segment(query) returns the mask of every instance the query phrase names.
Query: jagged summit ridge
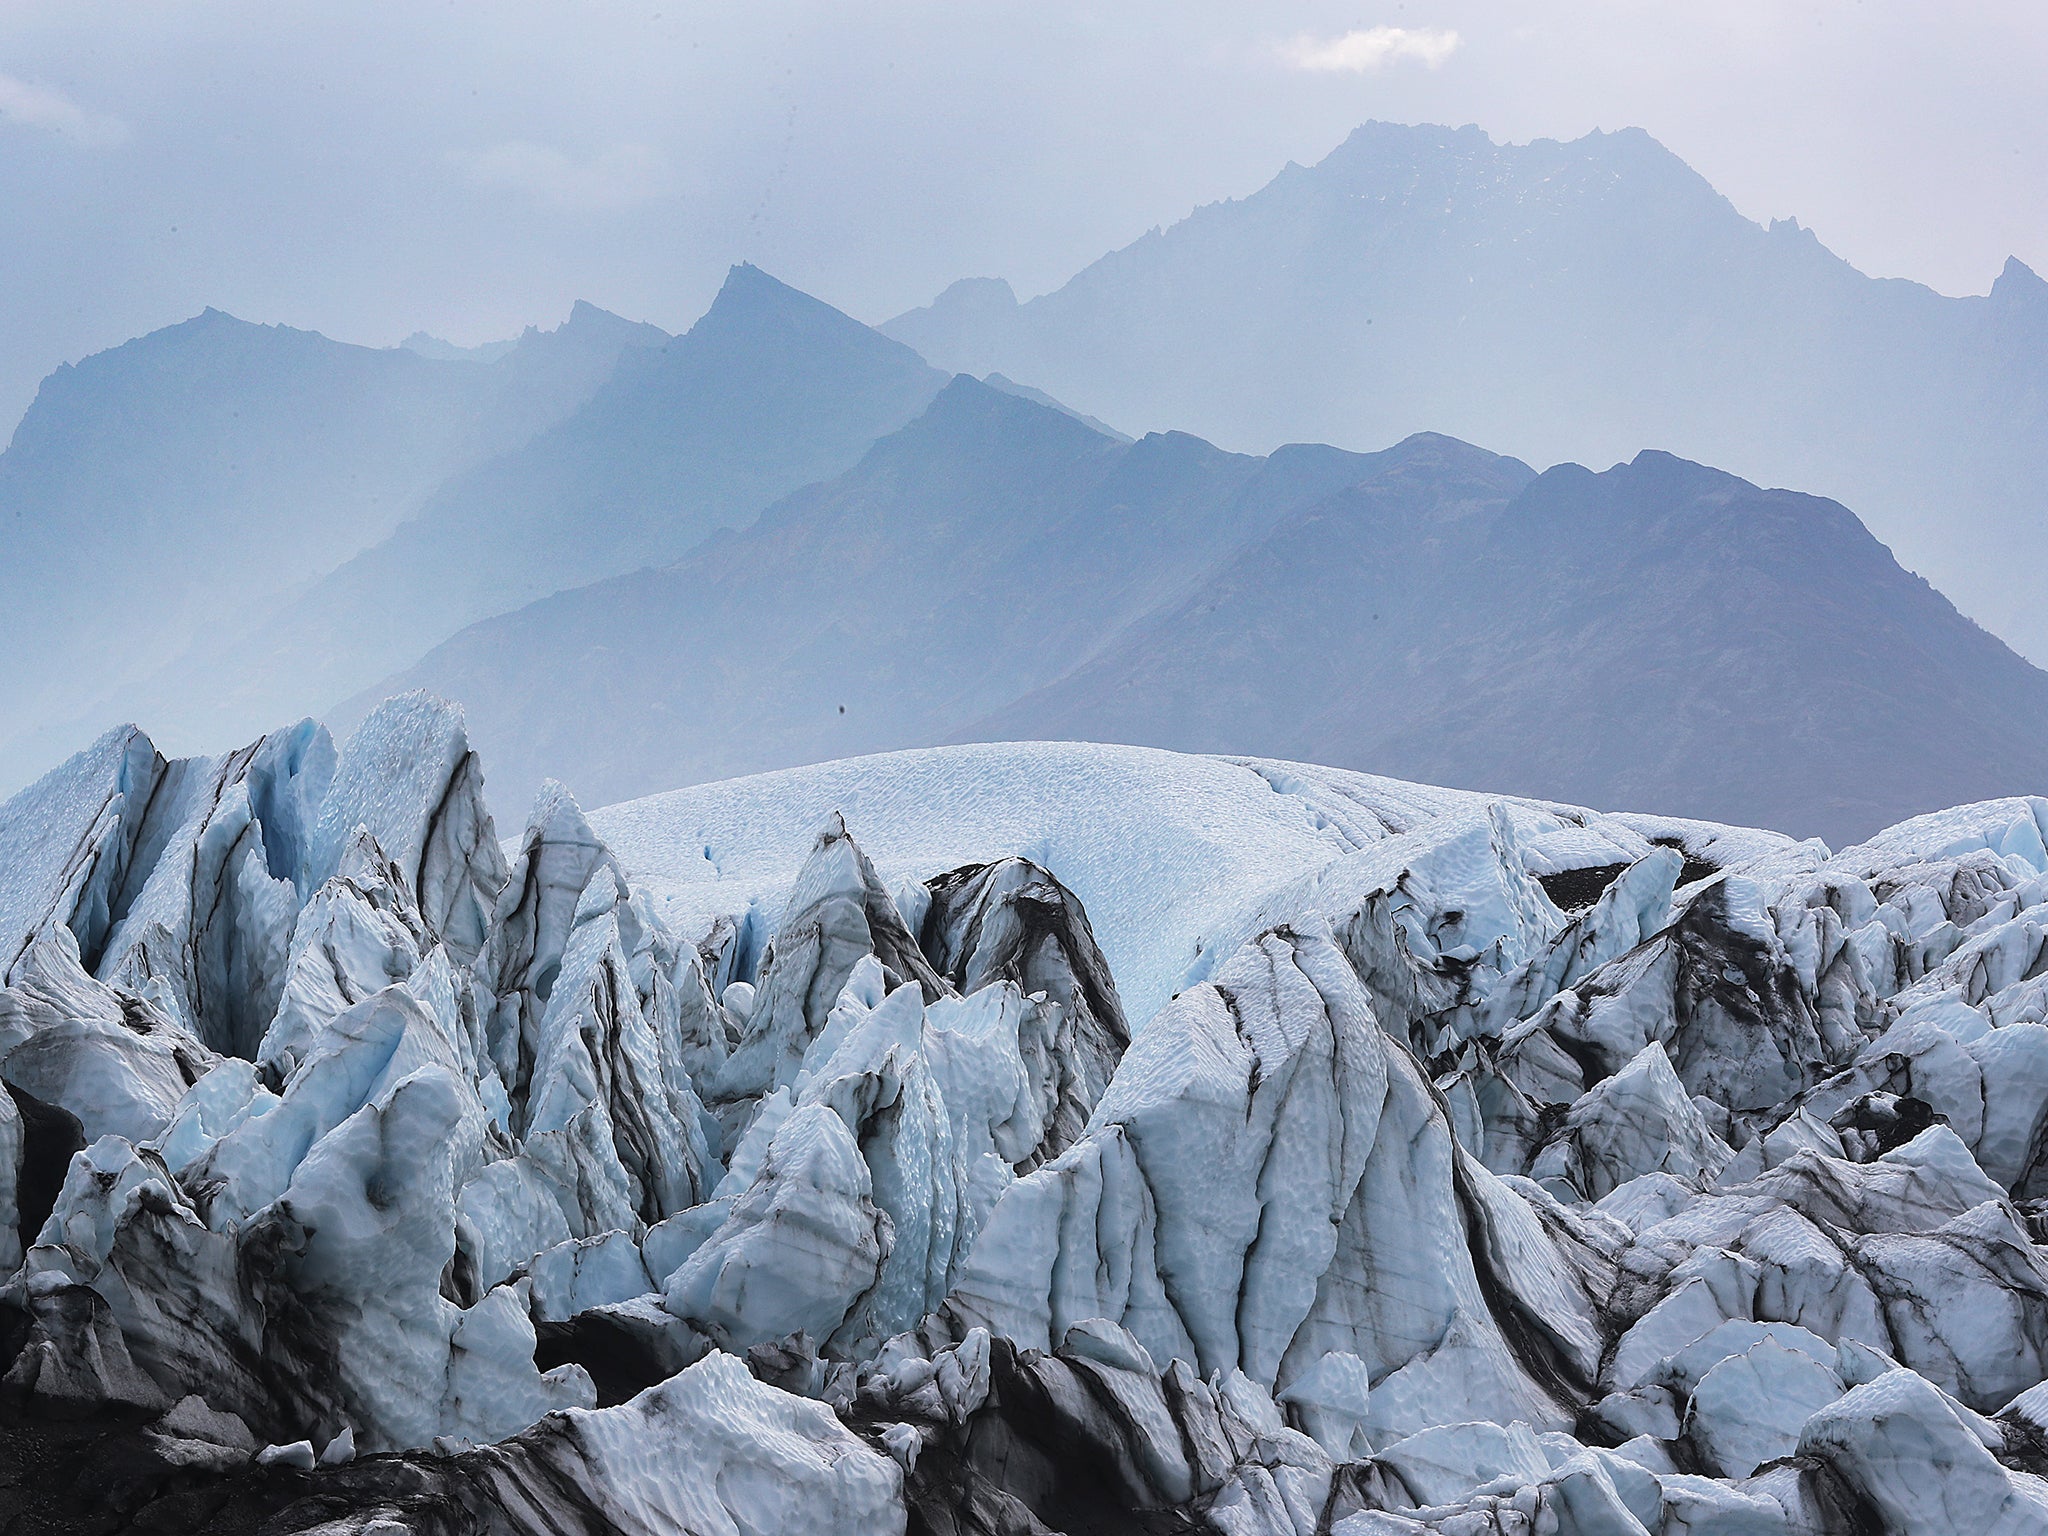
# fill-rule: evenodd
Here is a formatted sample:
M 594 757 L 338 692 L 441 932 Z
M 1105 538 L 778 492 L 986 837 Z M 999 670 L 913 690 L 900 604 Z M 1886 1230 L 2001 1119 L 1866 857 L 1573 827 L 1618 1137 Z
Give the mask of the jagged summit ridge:
M 229 1507 L 275 1531 L 1089 1531 L 1126 1526 L 1297 1536 L 1388 1531 L 1931 1532 L 1976 1509 L 1988 1530 L 2034 1530 L 2048 1514 L 2038 1448 L 2048 1424 L 2048 1257 L 2034 1241 L 2048 1181 L 2048 800 L 1994 800 L 1912 820 L 1848 851 L 1737 828 L 1435 789 L 1306 765 L 1052 744 L 903 753 L 690 790 L 590 816 L 550 784 L 519 837 L 499 844 L 459 710 L 421 694 L 390 700 L 339 750 L 309 721 L 218 759 L 166 760 L 129 727 L 0 808 L 0 1288 L 7 1433 L 67 1473 L 28 1491 L 57 1529 L 139 1511 L 159 1526 Z M 1169 961 L 1173 994 L 1127 1010 Z

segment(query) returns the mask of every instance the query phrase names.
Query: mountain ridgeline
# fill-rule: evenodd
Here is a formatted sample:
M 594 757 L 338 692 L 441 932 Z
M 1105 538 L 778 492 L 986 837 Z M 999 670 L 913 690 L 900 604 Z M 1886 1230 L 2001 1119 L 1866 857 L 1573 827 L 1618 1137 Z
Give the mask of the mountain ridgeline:
M 1058 289 L 1021 305 L 1003 282 L 975 278 L 882 327 L 944 368 L 1006 372 L 1127 430 L 1174 427 L 1250 451 L 1302 438 L 1373 447 L 1424 429 L 1445 432 L 1538 462 L 1612 463 L 1656 446 L 1768 483 L 1820 491 L 1853 506 L 1900 556 L 2024 654 L 2048 662 L 2048 614 L 2033 577 L 2048 556 L 2048 284 L 2015 259 L 1985 297 L 1947 298 L 1912 282 L 1865 277 L 1793 221 L 1753 224 L 1689 167 L 1640 130 L 1499 145 L 1480 130 L 1369 123 L 1312 168 L 1291 164 L 1256 194 L 1206 207 L 1091 264 Z
M 707 314 L 685 334 L 621 357 L 613 373 L 578 409 L 516 447 L 450 478 L 389 535 L 322 577 L 264 626 L 260 656 L 239 639 L 193 652 L 137 690 L 138 708 L 151 691 L 191 702 L 180 723 L 201 739 L 236 739 L 278 715 L 317 709 L 368 685 L 471 623 L 563 589 L 677 559 L 715 531 L 745 524 L 781 495 L 848 468 L 875 439 L 908 423 L 931 399 L 946 379 L 909 349 L 750 266 L 735 267 Z
M 261 658 L 269 647 L 257 626 L 342 562 L 393 533 L 452 476 L 507 451 L 577 410 L 628 353 L 667 341 L 666 333 L 582 305 L 554 332 L 529 331 L 495 360 L 433 359 L 404 348 L 371 350 L 285 327 L 253 325 L 214 310 L 59 370 L 46 381 L 0 460 L 0 610 L 7 614 L 8 665 L 0 677 L 0 783 L 21 779 L 69 744 L 80 728 L 123 706 L 167 718 L 183 713 L 188 700 L 144 680 L 188 645 L 219 657 Z
M 1601 474 L 1568 464 L 1544 473 L 1446 437 L 1423 435 L 1371 456 L 1297 445 L 1263 458 L 1230 454 L 1182 433 L 1118 442 L 1059 412 L 960 376 L 918 421 L 878 443 L 856 467 L 671 565 L 556 595 L 465 631 L 339 714 L 344 722 L 390 692 L 420 686 L 462 701 L 514 804 L 552 775 L 603 801 L 795 763 L 950 740 L 1089 739 L 1320 762 L 1471 787 L 1750 821 L 1844 843 L 1915 809 L 2024 788 L 2048 778 L 2048 679 L 1907 572 L 1843 507 L 1650 452 Z
M 551 776 L 596 804 L 726 776 L 895 748 L 1002 739 L 1081 739 L 1306 760 L 1492 791 L 1727 818 L 1845 842 L 1916 811 L 2048 783 L 2048 678 L 1908 570 L 1840 503 L 1687 461 L 1704 458 L 1815 489 L 1853 483 L 1892 546 L 2024 650 L 2048 449 L 2048 289 L 2015 265 L 1984 300 L 1865 279 L 1789 224 L 1761 230 L 1640 132 L 1504 148 L 1477 132 L 1367 126 L 1322 163 L 1139 242 L 1029 305 L 984 279 L 876 330 L 746 264 L 734 268 L 704 317 L 679 337 L 580 305 L 559 329 L 468 350 L 419 337 L 382 351 L 209 313 L 53 374 L 0 461 L 0 588 L 15 664 L 0 681 L 0 788 L 22 781 L 114 721 L 140 719 L 175 749 L 219 750 L 297 714 L 346 730 L 391 692 L 422 686 L 463 702 L 508 815 Z

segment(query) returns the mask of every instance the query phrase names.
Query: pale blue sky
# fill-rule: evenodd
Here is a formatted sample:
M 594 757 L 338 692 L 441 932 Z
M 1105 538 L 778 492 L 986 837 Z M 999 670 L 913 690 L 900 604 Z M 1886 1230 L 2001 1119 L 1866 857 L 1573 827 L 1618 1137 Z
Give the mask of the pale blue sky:
M 729 262 L 747 258 L 871 321 L 923 301 L 957 275 L 1003 274 L 1027 295 L 1195 204 L 1253 191 L 1286 161 L 1318 159 L 1361 119 L 1474 123 L 1514 141 L 1639 124 L 1692 162 L 1754 219 L 1794 214 L 1863 269 L 1981 293 L 2010 253 L 2048 270 L 2048 6 L 1859 0 L 1604 0 L 1226 4 L 904 3 L 455 0 L 4 0 L 0 29 L 0 431 L 55 364 L 212 306 L 380 345 L 423 327 L 468 343 L 559 320 L 578 296 L 677 329 L 699 313 Z

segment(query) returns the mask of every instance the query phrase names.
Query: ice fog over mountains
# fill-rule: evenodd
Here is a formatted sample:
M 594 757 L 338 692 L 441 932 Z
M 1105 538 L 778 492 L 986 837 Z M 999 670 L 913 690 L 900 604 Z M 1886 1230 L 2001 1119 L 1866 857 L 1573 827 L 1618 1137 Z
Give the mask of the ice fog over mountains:
M 268 1532 L 270 1536 L 1182 1532 L 1232 1536 L 1928 1536 L 2048 1529 L 2048 799 L 1994 799 L 1907 821 L 1841 853 L 1769 831 L 1447 790 L 1301 763 L 1053 742 L 906 751 L 694 787 L 585 814 L 559 784 L 501 844 L 459 710 L 418 693 L 382 704 L 341 749 L 310 720 L 217 758 L 167 760 L 137 730 L 115 730 L 0 808 L 0 1503 L 27 1530 Z
M 674 559 L 714 529 L 746 521 L 782 494 L 848 466 L 873 439 L 914 417 L 944 380 L 907 349 L 748 267 L 738 267 L 707 316 L 680 338 L 581 306 L 557 333 L 533 333 L 488 361 L 420 362 L 413 351 L 371 352 L 213 317 L 208 324 L 276 346 L 276 335 L 328 349 L 297 369 L 316 378 L 330 355 L 410 379 L 415 372 L 483 396 L 389 403 L 412 417 L 415 433 L 459 433 L 492 449 L 451 454 L 408 484 L 403 507 L 373 501 L 357 470 L 389 469 L 394 448 L 382 440 L 334 448 L 336 486 L 314 481 L 324 464 L 292 465 L 296 479 L 251 482 L 213 440 L 121 445 L 122 395 L 69 402 L 48 388 L 0 466 L 22 456 L 33 471 L 43 416 L 103 436 L 15 496 L 0 473 L 0 490 L 24 528 L 54 530 L 125 504 L 135 592 L 132 627 L 112 634 L 128 653 L 104 662 L 110 646 L 73 659 L 51 644 L 42 711 L 28 701 L 13 715 L 45 724 L 29 745 L 14 722 L 11 758 L 18 763 L 85 718 L 62 704 L 95 702 L 103 713 L 148 714 L 179 740 L 238 740 L 278 714 L 320 709 L 361 689 L 471 622 L 567 586 Z M 192 372 L 225 372 L 178 329 L 145 339 L 167 356 L 150 372 L 116 382 L 168 417 L 178 412 Z M 262 455 L 292 461 L 291 434 L 337 434 L 317 401 L 268 401 Z M 149 484 L 125 484 L 123 504 L 96 483 L 118 470 L 142 479 L 136 460 L 164 461 L 196 482 L 191 504 L 165 511 Z M 57 574 L 10 562 L 23 584 L 61 585 L 79 607 L 103 600 L 86 551 L 65 543 L 51 557 L 77 562 Z M 194 611 L 193 623 L 161 625 L 147 646 L 137 642 L 167 600 Z M 169 569 L 144 558 L 159 543 L 180 543 Z M 52 618 L 54 635 L 87 621 L 67 609 Z M 124 363 L 118 351 L 85 365 L 112 372 Z M 345 386 L 370 405 L 380 397 L 357 380 Z M 239 382 L 253 393 L 266 385 L 259 372 Z
M 155 685 L 151 676 L 189 644 L 217 658 L 268 649 L 258 625 L 332 569 L 405 524 L 449 476 L 510 449 L 569 414 L 603 384 L 625 352 L 665 341 L 665 334 L 583 305 L 554 332 L 531 331 L 491 362 L 426 358 L 409 349 L 365 349 L 279 326 L 255 326 L 214 311 L 60 370 L 48 379 L 0 458 L 0 590 L 9 664 L 0 683 L 0 782 L 12 783 L 65 754 L 93 716 L 150 707 L 168 716 L 204 717 L 192 694 Z M 231 722 L 229 740 L 262 728 Z
M 1105 739 L 1201 751 L 1251 750 L 1444 782 L 1762 823 L 1846 843 L 1915 810 L 2048 781 L 2048 680 L 1909 574 L 1842 507 L 1649 453 L 1600 475 L 1569 465 L 1545 473 L 1449 439 L 1424 435 L 1375 456 L 1304 447 L 1250 459 L 1176 433 L 1120 445 L 1060 413 L 959 377 L 918 421 L 875 446 L 859 466 L 670 566 L 567 592 L 468 630 L 331 718 L 345 725 L 389 691 L 420 686 L 466 703 L 474 733 L 518 804 L 548 775 L 586 786 L 600 800 L 817 759 L 952 740 Z
M 1108 259 L 1002 331 L 1027 338 L 1125 272 L 1173 333 L 1138 351 L 1172 364 L 1172 410 L 1267 412 L 1260 433 L 1394 442 L 1398 420 L 1432 428 L 1369 454 L 1296 443 L 1261 458 L 1177 430 L 1122 437 L 1155 415 L 1136 393 L 1107 397 L 1048 344 L 997 371 L 945 330 L 986 288 L 889 328 L 989 377 L 946 376 L 913 350 L 743 264 L 699 323 L 677 338 L 581 306 L 564 327 L 497 348 L 359 349 L 210 314 L 55 375 L 0 463 L 0 601 L 21 639 L 0 706 L 0 786 L 18 784 L 115 720 L 142 719 L 173 750 L 218 749 L 302 713 L 346 731 L 388 694 L 420 685 L 465 702 L 509 815 L 550 775 L 602 800 L 855 753 L 979 739 L 1080 737 L 1307 759 L 1476 788 L 1720 817 L 1848 843 L 1917 810 L 2038 787 L 2048 755 L 2043 676 L 1953 610 L 1835 502 L 1738 480 L 1666 452 L 1759 412 L 1814 451 L 1868 452 L 1876 500 L 1913 483 L 1883 467 L 1918 441 L 1955 460 L 1955 474 L 1919 504 L 1949 531 L 1941 554 L 2024 580 L 2029 548 L 1977 522 L 1970 479 L 2004 462 L 1930 405 L 1908 424 L 1868 404 L 1893 356 L 1915 356 L 1925 389 L 1963 387 L 1885 328 L 1896 314 L 1973 317 L 1979 342 L 2032 367 L 2024 284 L 1969 304 L 1861 279 L 1803 239 L 1758 232 L 1640 134 L 1501 150 L 1479 136 L 1370 127 L 1325 163 Z M 1531 439 L 1515 412 L 1580 422 L 1600 455 L 1543 471 L 1493 451 Z M 1786 400 L 1786 358 L 1842 359 L 1852 331 L 1871 358 L 1852 390 L 1814 375 Z M 1755 338 L 1791 308 L 1832 317 L 1829 349 Z M 1127 311 L 1106 299 L 1069 328 L 1101 350 L 1125 346 Z M 1176 261 L 1239 263 L 1193 318 Z M 1643 411 L 1713 385 L 1721 397 L 1682 431 Z M 1797 414 L 1824 402 L 1861 414 L 1853 431 Z M 1286 317 L 1331 316 L 1306 340 L 1258 307 Z M 1520 373 L 1487 361 L 1512 331 Z M 1694 294 L 1682 323 L 1664 303 L 1676 283 Z M 1350 367 L 1376 367 L 1366 410 Z M 1711 374 L 1743 348 L 1750 373 Z
M 1376 448 L 1419 430 L 1440 431 L 1539 463 L 1609 464 L 1651 447 L 1844 501 L 1915 570 L 2025 655 L 2048 662 L 2048 623 L 2032 578 L 2048 555 L 2040 487 L 2048 481 L 2048 283 L 2015 259 L 1986 297 L 1946 298 L 1912 282 L 1864 277 L 1789 219 L 1764 228 L 1745 219 L 1699 175 L 1640 130 L 1498 145 L 1480 130 L 1370 123 L 1314 167 L 1291 165 L 1254 195 L 1206 207 L 1095 262 L 1057 290 L 1020 305 L 1003 282 L 972 279 L 883 327 L 945 368 L 1005 372 L 1130 431 L 1176 428 L 1252 452 L 1303 439 Z

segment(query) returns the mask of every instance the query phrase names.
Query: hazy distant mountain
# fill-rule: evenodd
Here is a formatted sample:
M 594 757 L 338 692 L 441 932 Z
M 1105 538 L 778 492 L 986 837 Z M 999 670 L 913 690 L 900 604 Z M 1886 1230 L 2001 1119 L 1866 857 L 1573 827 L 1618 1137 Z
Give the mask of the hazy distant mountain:
M 0 612 L 6 613 L 7 667 L 0 674 L 0 761 L 17 771 L 36 754 L 24 740 L 54 722 L 64 743 L 97 697 L 155 667 L 205 627 L 248 623 L 303 584 L 391 532 L 451 473 L 521 442 L 575 409 L 614 368 L 622 351 L 666 339 L 663 333 L 582 306 L 555 332 L 531 331 L 495 362 L 427 359 L 410 350 L 359 348 L 284 327 L 253 325 L 214 311 L 58 370 L 45 383 L 0 460 Z
M 568 779 L 589 804 L 726 774 L 943 738 L 964 724 L 1063 674 L 1124 626 L 1179 597 L 1243 538 L 1368 473 L 1373 460 L 1324 448 L 1289 449 L 1266 460 L 1228 454 L 1182 433 L 1123 444 L 1060 412 L 963 377 L 954 379 L 921 419 L 879 443 L 846 475 L 788 498 L 746 531 L 717 537 L 678 563 L 572 591 L 472 627 L 329 721 L 344 726 L 391 688 L 427 686 L 466 703 L 474 738 L 489 746 L 494 794 L 516 804 L 548 773 Z
M 2022 651 L 2048 661 L 2048 607 L 2036 597 L 2048 531 L 2048 284 L 2014 260 L 1987 297 L 1949 299 L 1913 283 L 1864 277 L 1789 220 L 1766 229 L 1745 219 L 1697 174 L 1639 130 L 1499 146 L 1479 130 L 1368 124 L 1312 169 L 1291 165 L 1254 196 L 1210 206 L 1093 264 L 1058 290 L 1020 306 L 1004 283 L 975 278 L 882 327 L 945 368 L 1002 371 L 1132 430 L 1173 425 L 1247 451 L 1306 437 L 1369 448 L 1423 429 L 1452 433 L 1540 462 L 1610 463 L 1655 444 L 1770 484 L 1801 485 L 1853 504 L 1904 559 Z
M 490 361 L 508 352 L 518 344 L 516 339 L 507 339 L 470 346 L 460 346 L 424 331 L 416 331 L 404 339 L 399 345 L 424 357 L 448 360 L 473 360 Z
M 918 416 L 946 380 L 908 348 L 750 266 L 735 266 L 712 306 L 686 335 L 637 351 L 575 413 L 515 448 L 451 479 L 390 536 L 319 580 L 252 644 L 239 640 L 185 657 L 152 679 L 136 701 L 150 719 L 176 723 L 200 740 L 227 742 L 353 693 L 473 622 L 565 588 L 676 559 L 717 529 L 744 524 L 777 498 L 848 468 L 874 441 Z
M 1261 461 L 1176 433 L 1120 445 L 1062 414 L 960 377 L 915 421 L 834 482 L 807 490 L 674 565 L 571 591 L 470 628 L 342 713 L 344 724 L 384 692 L 422 685 L 462 701 L 510 808 L 553 774 L 593 802 L 769 767 L 938 741 L 1069 737 L 1289 757 L 1499 791 L 1737 818 L 1842 842 L 1916 810 L 2048 783 L 2048 680 L 1910 574 L 1844 508 L 1650 452 L 1601 475 L 1570 465 L 1544 473 L 1441 436 L 1421 435 L 1376 456 L 1294 446 Z
M 1103 435 L 1125 443 L 1133 441 L 1131 437 L 1097 418 L 1074 410 L 1044 391 L 1014 381 L 999 372 L 989 372 L 980 381 L 997 390 L 1055 409 L 1080 421 Z
M 1449 470 L 1472 451 L 1445 443 L 1291 518 L 1225 563 L 1200 587 L 1055 683 L 975 722 L 959 739 L 1074 738 L 1284 756 L 1469 787 L 1746 821 L 1846 844 L 1894 820 L 1947 803 L 2048 785 L 2048 679 L 1909 573 L 1836 502 L 1754 485 L 1655 451 L 1599 475 L 1569 464 L 1535 478 L 1510 501 L 1447 493 Z
M 328 721 L 344 729 L 388 690 L 422 685 L 464 701 L 508 802 L 553 774 L 595 803 L 705 779 L 886 748 L 992 737 L 1083 737 L 1311 760 L 1493 790 L 1709 814 L 1842 840 L 1919 809 L 2048 783 L 2048 679 L 1957 613 L 1834 501 L 1771 490 L 1656 452 L 1600 475 L 1569 465 L 1549 472 L 1427 432 L 1374 455 L 1297 444 L 1260 459 L 1178 431 L 1127 439 L 1069 403 L 994 370 L 950 382 L 909 348 L 743 265 L 697 325 L 677 339 L 587 307 L 489 361 L 357 348 L 211 314 L 55 375 L 0 463 L 0 589 L 14 636 L 0 698 L 0 780 L 119 715 L 215 748 L 346 695 Z M 1616 224 L 1660 240 L 1685 210 L 1623 187 L 1629 165 L 1676 166 L 1640 134 L 1507 153 L 1460 135 L 1467 157 L 1556 154 L 1566 170 L 1495 198 L 1551 245 L 1524 313 L 1495 300 L 1472 309 L 1470 379 L 1503 336 L 1533 337 L 1581 299 L 1584 348 L 1550 337 L 1585 411 L 1621 410 L 1628 378 L 1597 378 L 1592 355 L 1631 346 L 1662 289 L 1608 269 L 1602 322 L 1587 269 Z M 1645 185 L 1698 193 L 1695 265 L 1722 243 L 1724 288 L 1753 231 L 1683 170 Z M 1413 378 L 1424 409 L 1510 412 L 1514 389 L 1461 387 L 1443 368 Z M 1965 311 L 1909 285 L 1872 286 L 1801 240 L 1817 271 L 1939 320 Z M 1340 395 L 1342 350 L 1302 346 L 1292 370 Z M 1327 242 L 1303 247 L 1264 304 L 1285 302 Z M 982 283 L 940 308 L 989 315 L 1003 295 Z M 1973 314 L 2028 303 L 2016 277 Z M 1422 283 L 1428 266 L 1409 242 L 1386 241 Z M 1523 270 L 1527 254 L 1487 248 L 1494 267 Z M 1216 294 L 1214 331 L 1245 331 Z M 1709 316 L 1698 354 L 1727 348 Z M 1602 156 L 1623 163 L 1606 182 L 1585 169 Z M 1761 360 L 1758 398 L 1785 386 Z M 1555 388 L 1527 409 L 1562 412 Z
M 457 468 L 513 449 L 574 413 L 615 374 L 621 362 L 661 348 L 673 338 L 653 324 L 629 320 L 579 300 L 565 323 L 549 332 L 530 326 L 516 339 L 468 349 L 471 362 L 486 363 L 485 403 L 476 420 L 471 444 Z

